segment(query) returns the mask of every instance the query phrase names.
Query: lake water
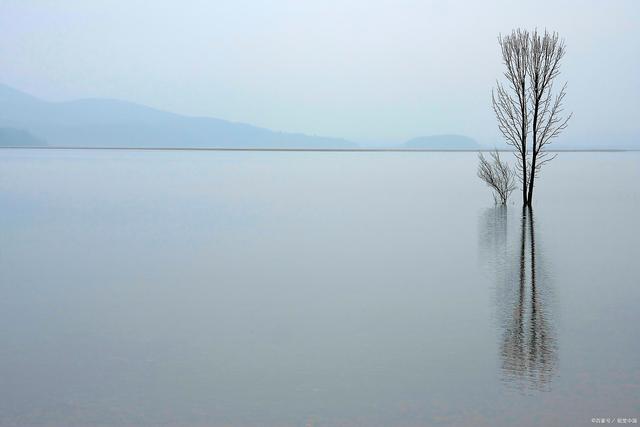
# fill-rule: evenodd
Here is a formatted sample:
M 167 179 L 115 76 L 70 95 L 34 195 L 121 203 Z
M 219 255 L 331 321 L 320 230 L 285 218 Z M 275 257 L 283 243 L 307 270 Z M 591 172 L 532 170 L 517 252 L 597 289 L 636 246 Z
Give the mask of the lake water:
M 542 172 L 532 213 L 523 215 L 517 193 L 506 209 L 494 208 L 489 190 L 475 177 L 475 153 L 318 153 L 4 150 L 0 150 L 0 426 L 592 426 L 592 418 L 640 418 L 640 227 L 640 153 L 563 153 Z

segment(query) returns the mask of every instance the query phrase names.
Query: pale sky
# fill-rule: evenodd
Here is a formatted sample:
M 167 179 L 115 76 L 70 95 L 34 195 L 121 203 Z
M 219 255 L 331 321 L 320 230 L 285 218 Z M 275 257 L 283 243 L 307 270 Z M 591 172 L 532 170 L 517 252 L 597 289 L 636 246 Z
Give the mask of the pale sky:
M 597 146 L 604 138 L 629 144 L 640 136 L 640 1 L 468 1 L 464 2 L 379 0 L 266 1 L 70 0 L 0 0 L 0 82 L 49 100 L 66 100 L 87 97 L 118 98 L 184 114 L 216 117 L 274 129 L 348 138 L 357 142 L 396 143 L 416 136 L 446 133 L 465 134 L 491 146 L 499 139 L 490 103 L 490 91 L 502 71 L 496 36 L 517 27 L 557 30 L 566 39 L 567 51 L 560 80 L 569 80 L 567 106 L 575 115 L 563 139 Z

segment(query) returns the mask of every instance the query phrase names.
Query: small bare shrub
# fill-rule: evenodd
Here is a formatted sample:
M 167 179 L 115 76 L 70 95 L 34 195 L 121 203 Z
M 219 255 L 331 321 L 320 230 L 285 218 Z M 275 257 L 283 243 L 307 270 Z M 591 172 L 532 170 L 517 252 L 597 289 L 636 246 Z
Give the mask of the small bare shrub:
M 499 152 L 496 150 L 490 153 L 491 159 L 486 159 L 482 153 L 479 153 L 479 163 L 477 175 L 481 179 L 493 190 L 494 203 L 505 205 L 510 195 L 517 187 L 515 180 L 516 174 L 506 162 L 501 161 Z

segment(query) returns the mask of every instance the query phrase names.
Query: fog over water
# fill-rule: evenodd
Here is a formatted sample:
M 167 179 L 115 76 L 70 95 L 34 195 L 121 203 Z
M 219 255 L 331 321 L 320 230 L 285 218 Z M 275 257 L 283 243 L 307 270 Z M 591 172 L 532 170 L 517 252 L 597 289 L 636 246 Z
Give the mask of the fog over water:
M 532 213 L 522 211 L 516 198 L 507 208 L 494 208 L 490 193 L 475 176 L 475 153 L 315 153 L 35 150 L 0 150 L 0 342 L 0 425 L 86 426 L 158 425 L 181 426 L 415 425 L 476 426 L 590 425 L 592 417 L 638 417 L 640 393 L 640 345 L 637 336 L 640 273 L 637 216 L 640 205 L 640 155 L 636 153 L 563 153 L 542 172 Z

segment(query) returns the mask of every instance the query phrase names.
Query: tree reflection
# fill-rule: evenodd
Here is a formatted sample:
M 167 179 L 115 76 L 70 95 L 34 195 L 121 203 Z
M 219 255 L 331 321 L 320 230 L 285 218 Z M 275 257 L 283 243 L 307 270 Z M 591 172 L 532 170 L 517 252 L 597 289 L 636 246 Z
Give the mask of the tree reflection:
M 550 311 L 551 307 L 549 281 L 546 272 L 541 268 L 539 250 L 536 246 L 535 222 L 533 213 L 530 208 L 523 209 L 517 234 L 519 239 L 513 250 L 509 250 L 507 235 L 507 216 L 505 210 L 496 208 L 487 212 L 485 216 L 484 238 L 485 246 L 484 250 L 491 249 L 498 296 L 497 301 L 501 334 L 501 343 L 500 352 L 503 378 L 509 384 L 522 388 L 547 389 L 555 372 L 557 357 L 556 338 Z M 513 255 L 517 260 L 515 264 Z

